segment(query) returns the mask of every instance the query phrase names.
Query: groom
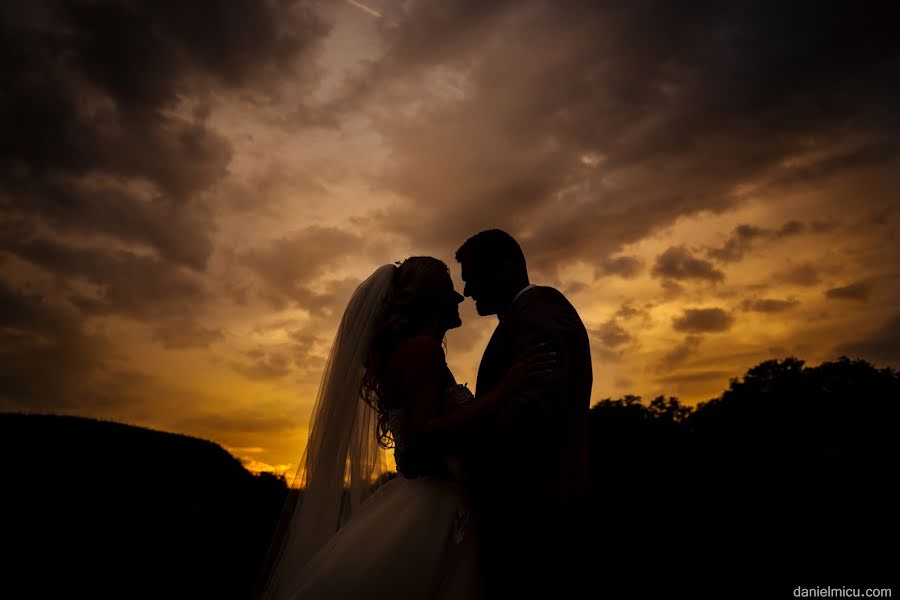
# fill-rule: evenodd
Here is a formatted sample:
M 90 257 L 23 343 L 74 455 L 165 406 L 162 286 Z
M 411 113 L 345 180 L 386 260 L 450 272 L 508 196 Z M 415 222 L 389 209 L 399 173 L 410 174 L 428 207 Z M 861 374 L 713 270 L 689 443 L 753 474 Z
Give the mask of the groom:
M 552 597 L 576 591 L 581 547 L 577 532 L 584 529 L 584 503 L 587 487 L 587 421 L 592 381 L 590 350 L 587 332 L 575 309 L 557 289 L 530 284 L 524 256 L 516 240 L 501 230 L 491 229 L 471 237 L 455 252 L 465 284 L 464 295 L 474 299 L 479 316 L 498 315 L 499 322 L 481 360 L 476 387 L 476 400 L 496 386 L 521 352 L 541 342 L 557 354 L 557 365 L 550 376 L 507 401 L 500 412 L 481 427 L 472 441 L 466 467 L 473 513 L 478 528 L 487 598 Z

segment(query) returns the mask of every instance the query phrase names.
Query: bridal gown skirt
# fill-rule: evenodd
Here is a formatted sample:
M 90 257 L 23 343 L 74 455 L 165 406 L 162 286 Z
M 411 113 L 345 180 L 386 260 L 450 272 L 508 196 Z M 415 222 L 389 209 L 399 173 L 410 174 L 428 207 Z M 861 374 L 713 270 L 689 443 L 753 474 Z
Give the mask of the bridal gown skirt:
M 354 599 L 382 597 L 394 600 L 463 599 L 480 597 L 474 529 L 467 521 L 462 492 L 456 482 L 423 477 L 415 479 L 397 477 L 384 485 L 362 504 L 357 512 L 306 565 L 299 577 L 299 588 L 287 596 L 293 600 Z

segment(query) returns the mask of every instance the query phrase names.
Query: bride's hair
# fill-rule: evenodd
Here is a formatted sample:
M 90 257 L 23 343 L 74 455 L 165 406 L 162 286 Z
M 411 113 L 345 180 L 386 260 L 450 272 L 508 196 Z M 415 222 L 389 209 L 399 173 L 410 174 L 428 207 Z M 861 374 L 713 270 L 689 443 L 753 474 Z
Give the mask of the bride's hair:
M 379 446 L 386 449 L 392 448 L 394 442 L 389 426 L 388 409 L 393 407 L 386 393 L 386 381 L 388 362 L 393 351 L 399 342 L 413 334 L 424 323 L 436 317 L 435 312 L 436 301 L 442 293 L 445 277 L 449 276 L 449 269 L 445 263 L 432 257 L 418 256 L 406 259 L 395 268 L 392 288 L 385 300 L 385 305 L 376 323 L 374 336 L 369 352 L 364 361 L 365 370 L 360 391 L 363 400 L 377 412 L 377 430 Z

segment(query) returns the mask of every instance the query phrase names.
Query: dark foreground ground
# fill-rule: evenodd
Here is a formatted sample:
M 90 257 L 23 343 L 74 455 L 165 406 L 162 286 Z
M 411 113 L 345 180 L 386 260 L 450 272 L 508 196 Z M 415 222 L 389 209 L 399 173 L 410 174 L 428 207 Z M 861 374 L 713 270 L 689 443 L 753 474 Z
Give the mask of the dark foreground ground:
M 584 597 L 671 597 L 679 593 L 719 597 L 792 597 L 796 586 L 890 586 L 898 563 L 898 413 L 900 381 L 896 372 L 876 369 L 862 361 L 842 360 L 810 368 L 793 358 L 758 364 L 718 398 L 691 411 L 670 397 L 643 403 L 633 397 L 602 401 L 591 410 L 592 486 Z M 4 460 L 0 525 L 5 556 L 2 597 L 247 598 L 251 593 L 287 492 L 283 481 L 271 476 L 254 476 L 218 445 L 203 440 L 113 423 L 61 416 L 0 414 L 0 446 Z

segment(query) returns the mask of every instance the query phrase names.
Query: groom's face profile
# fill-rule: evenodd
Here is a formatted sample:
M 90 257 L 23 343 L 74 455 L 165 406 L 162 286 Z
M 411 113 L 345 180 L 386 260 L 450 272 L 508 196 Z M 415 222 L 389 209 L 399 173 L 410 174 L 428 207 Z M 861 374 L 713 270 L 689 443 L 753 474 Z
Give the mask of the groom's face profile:
M 498 275 L 483 262 L 478 261 L 471 256 L 464 258 L 461 262 L 461 276 L 465 284 L 463 293 L 465 297 L 470 297 L 475 301 L 476 311 L 481 316 L 497 314 L 500 307 L 498 300 Z

